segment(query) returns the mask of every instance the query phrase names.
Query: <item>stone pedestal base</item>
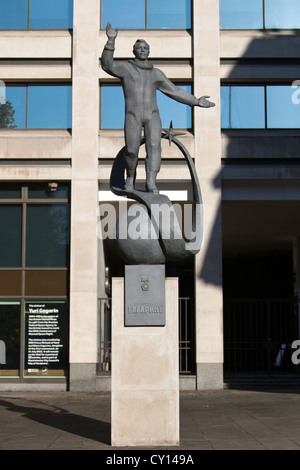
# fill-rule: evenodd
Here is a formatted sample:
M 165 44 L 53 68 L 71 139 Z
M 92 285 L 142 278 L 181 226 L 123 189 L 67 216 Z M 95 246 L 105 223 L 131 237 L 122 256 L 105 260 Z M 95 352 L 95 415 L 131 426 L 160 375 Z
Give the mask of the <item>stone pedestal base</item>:
M 120 278 L 114 278 L 112 282 L 112 375 L 111 446 L 152 446 L 179 445 L 179 376 L 178 353 L 178 279 L 166 279 L 165 285 L 166 326 L 146 326 L 124 327 L 124 280 Z

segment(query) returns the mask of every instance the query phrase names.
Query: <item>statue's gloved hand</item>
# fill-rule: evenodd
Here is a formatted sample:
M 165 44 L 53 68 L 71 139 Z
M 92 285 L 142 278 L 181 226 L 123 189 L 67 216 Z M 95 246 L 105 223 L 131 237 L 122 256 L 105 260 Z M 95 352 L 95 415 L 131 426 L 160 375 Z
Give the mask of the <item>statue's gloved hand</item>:
M 198 99 L 198 106 L 206 108 L 213 107 L 215 106 L 215 103 L 214 103 L 206 99 L 210 97 L 208 96 L 203 96 Z
M 115 39 L 117 37 L 118 33 L 118 29 L 116 28 L 115 30 L 112 28 L 110 23 L 108 21 L 106 28 L 106 32 L 108 39 Z

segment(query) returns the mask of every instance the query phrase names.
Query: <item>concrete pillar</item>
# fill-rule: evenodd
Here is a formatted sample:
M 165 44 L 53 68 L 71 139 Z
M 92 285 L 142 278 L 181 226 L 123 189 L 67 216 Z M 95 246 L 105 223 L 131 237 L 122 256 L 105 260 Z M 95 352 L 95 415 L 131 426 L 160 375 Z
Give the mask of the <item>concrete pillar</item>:
M 175 446 L 179 444 L 179 423 L 178 326 L 178 278 L 167 278 L 165 282 L 165 326 L 124 326 L 124 278 L 113 278 L 112 283 L 112 398 L 111 425 L 112 423 L 111 442 L 112 446 Z M 156 300 L 154 295 L 153 301 L 154 305 Z
M 194 46 L 194 94 L 198 97 L 205 95 L 210 95 L 210 100 L 216 103 L 216 107 L 208 109 L 200 108 L 195 108 L 194 122 L 195 136 L 195 162 L 200 182 L 204 206 L 204 242 L 200 253 L 196 256 L 195 265 L 196 328 L 197 389 L 223 388 L 223 326 L 222 291 L 222 236 L 221 213 L 221 144 L 220 121 L 220 59 L 219 0 L 194 0 L 194 32 L 193 36 Z
M 70 316 L 70 390 L 95 390 L 97 354 L 97 236 L 96 232 L 97 220 L 97 205 L 98 183 L 97 178 L 98 158 L 99 104 L 99 55 L 98 46 L 99 40 L 100 6 L 99 0 L 74 0 L 73 55 L 72 69 L 73 73 L 72 146 L 72 178 L 71 201 L 71 235 Z

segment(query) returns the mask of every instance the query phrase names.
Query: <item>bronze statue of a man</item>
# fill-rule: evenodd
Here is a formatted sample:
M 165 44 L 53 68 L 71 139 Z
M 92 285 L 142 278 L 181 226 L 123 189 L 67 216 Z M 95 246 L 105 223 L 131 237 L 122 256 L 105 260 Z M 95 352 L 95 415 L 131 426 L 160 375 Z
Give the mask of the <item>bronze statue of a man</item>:
M 127 61 L 114 61 L 115 40 L 118 33 L 108 22 L 106 32 L 108 38 L 101 57 L 101 63 L 103 70 L 113 76 L 121 79 L 125 100 L 125 122 L 124 126 L 125 138 L 125 150 L 124 161 L 126 172 L 126 178 L 125 189 L 130 190 L 134 189 L 135 176 L 142 131 L 144 127 L 146 151 L 146 191 L 157 193 L 156 178 L 160 169 L 161 159 L 161 121 L 157 104 L 156 89 L 177 101 L 192 106 L 211 107 L 215 104 L 207 100 L 208 96 L 204 96 L 199 99 L 187 92 L 175 86 L 165 75 L 162 71 L 154 67 L 148 61 L 150 49 L 148 44 L 142 39 L 137 40 L 133 47 L 134 59 Z

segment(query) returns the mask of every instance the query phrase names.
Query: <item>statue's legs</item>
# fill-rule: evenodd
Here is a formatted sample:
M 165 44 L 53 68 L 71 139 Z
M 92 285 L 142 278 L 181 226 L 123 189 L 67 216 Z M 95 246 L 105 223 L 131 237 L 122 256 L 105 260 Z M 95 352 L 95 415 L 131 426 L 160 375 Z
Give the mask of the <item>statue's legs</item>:
M 158 112 L 155 112 L 151 117 L 151 119 L 146 122 L 144 126 L 146 143 L 146 150 L 147 154 L 146 163 L 146 187 L 147 191 L 152 192 L 158 193 L 158 190 L 156 186 L 156 178 L 158 173 L 160 169 L 161 161 L 161 120 Z
M 150 192 L 158 192 L 156 185 L 156 178 L 160 169 L 161 161 L 161 120 L 158 112 L 154 112 L 149 120 L 144 123 L 145 138 L 146 144 L 146 151 L 147 155 L 146 160 L 146 189 Z M 134 189 L 136 170 L 138 160 L 138 156 L 141 138 L 142 126 L 142 122 L 137 120 L 136 116 L 130 113 L 126 114 L 124 132 L 125 130 L 125 145 L 124 161 L 126 172 L 126 176 L 125 189 L 128 190 Z
M 126 114 L 124 130 L 125 134 L 125 144 L 124 163 L 126 171 L 126 176 L 125 189 L 129 190 L 134 189 L 135 178 L 136 172 L 136 168 L 138 161 L 138 156 L 141 138 L 142 123 L 138 121 L 134 115 L 129 113 L 130 114 Z

